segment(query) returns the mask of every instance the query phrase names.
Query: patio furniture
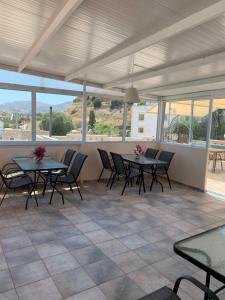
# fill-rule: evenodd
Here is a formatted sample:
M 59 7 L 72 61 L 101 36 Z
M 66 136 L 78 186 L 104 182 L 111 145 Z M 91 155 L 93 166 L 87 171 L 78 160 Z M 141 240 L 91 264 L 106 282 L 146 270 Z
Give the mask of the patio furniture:
M 107 182 L 107 186 L 108 186 L 112 178 L 113 174 L 113 166 L 111 164 L 110 159 L 108 154 L 105 150 L 97 148 L 99 149 L 97 149 L 98 151 L 101 159 L 102 165 L 103 167 L 99 176 L 98 181 L 99 182 L 103 173 L 104 170 L 106 170 L 110 171 L 110 176 Z
M 194 278 L 190 276 L 182 276 L 176 280 L 173 290 L 165 286 L 157 290 L 152 293 L 141 298 L 138 300 L 183 300 L 177 295 L 179 288 L 180 284 L 182 280 L 185 280 L 189 282 L 193 285 L 198 288 L 205 293 L 210 300 L 219 300 L 219 299 L 216 294 L 207 287 L 202 284 L 201 282 Z
M 28 201 L 31 196 L 32 196 L 32 192 L 34 185 L 34 183 L 31 177 L 25 174 L 23 174 L 20 176 L 13 177 L 8 179 L 6 175 L 5 177 L 0 169 L 0 176 L 4 186 L 5 184 L 5 191 L 1 200 L 0 205 L 1 206 L 5 198 L 5 197 L 10 189 L 15 190 L 21 188 L 27 188 L 28 194 L 28 196 L 26 200 L 25 209 L 27 210 L 28 205 Z M 38 205 L 37 199 L 35 193 L 34 194 L 34 195 L 37 207 Z
M 24 175 L 24 172 L 19 169 L 17 165 L 13 162 L 10 162 L 6 164 L 2 167 L 1 173 L 2 171 L 2 175 L 6 180 L 8 179 L 12 179 Z M 1 178 L 0 189 L 1 191 L 4 185 L 4 182 Z
M 115 171 L 114 171 L 110 188 L 111 189 L 114 183 L 116 176 L 122 177 L 126 180 L 125 181 L 121 194 L 122 195 L 123 195 L 126 187 L 129 182 L 130 182 L 132 186 L 132 179 L 140 176 L 140 172 L 138 170 L 134 169 L 131 167 L 128 168 L 125 166 L 123 157 L 119 154 L 111 152 L 110 153 L 111 155 L 113 160 L 114 166 Z
M 157 155 L 159 151 L 158 149 L 151 148 L 147 148 L 145 152 L 145 157 L 150 158 L 156 158 Z
M 80 191 L 80 187 L 78 185 L 77 180 L 79 176 L 82 169 L 84 163 L 88 156 L 80 153 L 78 153 L 75 157 L 72 164 L 71 168 L 69 172 L 64 174 L 49 174 L 50 181 L 53 187 L 53 188 L 50 199 L 49 204 L 51 204 L 54 192 L 56 189 L 56 187 L 57 183 L 66 184 L 70 185 L 70 189 L 73 193 L 73 189 L 71 187 L 72 184 L 75 184 L 76 186 L 81 199 L 82 201 L 83 199 L 82 195 Z M 64 203 L 64 198 L 62 193 L 63 205 Z
M 42 171 L 48 171 L 46 172 L 61 170 L 67 170 L 68 166 L 64 164 L 54 160 L 48 159 L 43 159 L 42 161 L 38 162 L 37 163 L 34 159 L 28 158 L 20 158 L 16 157 L 18 158 L 13 158 L 13 160 L 17 165 L 25 174 L 31 172 L 34 174 L 33 185 L 30 194 L 33 192 L 36 198 L 36 193 L 35 189 L 37 188 L 37 174 Z M 61 196 L 63 199 L 63 194 L 59 191 L 57 189 L 57 191 Z
M 162 164 L 154 165 L 154 168 L 145 168 L 144 171 L 146 173 L 152 174 L 152 179 L 150 187 L 150 190 L 152 190 L 153 184 L 155 182 L 160 184 L 162 188 L 162 193 L 163 191 L 163 184 L 159 181 L 157 176 L 159 175 L 161 175 L 159 176 L 166 175 L 169 185 L 170 189 L 172 188 L 171 185 L 170 179 L 168 173 L 169 168 L 173 157 L 175 153 L 166 151 L 161 151 L 158 158 L 160 161 L 164 161 L 164 164 Z
M 225 264 L 225 225 L 220 226 L 193 236 L 179 241 L 174 244 L 174 249 L 175 253 L 182 257 L 201 269 L 206 272 L 206 281 L 205 285 L 208 287 L 210 286 L 210 282 L 211 276 L 220 281 L 223 285 L 213 292 L 216 294 L 225 288 L 225 268 L 223 267 Z M 209 298 L 205 295 L 205 300 Z
M 144 157 L 146 156 L 141 156 L 138 158 L 137 159 L 135 154 L 124 154 L 126 155 L 122 155 L 123 160 L 133 166 L 133 165 L 137 165 L 138 166 L 139 178 L 138 176 L 139 188 L 139 195 L 141 192 L 141 187 L 143 186 L 144 193 L 146 191 L 145 189 L 144 174 L 144 170 L 148 168 L 150 169 L 154 166 L 159 165 L 165 165 L 168 163 L 161 160 L 150 158 Z M 159 181 L 158 182 L 161 184 Z
M 225 150 L 221 149 L 210 149 L 209 152 L 209 162 L 212 161 L 212 163 L 213 161 L 212 172 L 215 172 L 216 168 L 217 161 L 219 160 L 221 165 L 221 170 L 223 170 L 223 165 L 222 163 L 224 159 L 223 160 L 224 153 L 225 155 Z
M 65 152 L 64 158 L 60 161 L 65 165 L 67 165 L 67 169 L 69 168 L 72 160 L 76 152 L 75 150 L 71 149 L 67 149 Z M 41 171 L 40 173 L 39 171 L 39 176 L 41 176 L 44 182 L 43 193 L 44 196 L 45 194 L 46 188 L 49 182 L 49 171 Z M 57 175 L 62 175 L 66 173 L 66 171 L 65 169 L 61 169 L 59 170 L 53 171 L 50 173 L 59 174 Z M 38 183 L 38 178 L 37 181 Z

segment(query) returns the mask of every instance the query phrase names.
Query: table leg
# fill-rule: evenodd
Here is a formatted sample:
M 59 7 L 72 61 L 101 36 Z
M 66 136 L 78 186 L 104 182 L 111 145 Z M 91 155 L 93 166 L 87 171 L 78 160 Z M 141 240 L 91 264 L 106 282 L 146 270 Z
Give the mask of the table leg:
M 53 183 L 50 176 L 50 184 L 52 187 L 52 192 L 50 198 L 49 204 L 51 204 L 54 193 L 55 189 L 57 193 L 61 195 L 63 204 L 64 204 L 64 196 L 62 192 L 58 190 L 56 186 L 57 184 L 57 180 L 58 176 L 56 176 L 56 178 L 54 182 Z
M 139 196 L 141 193 L 141 188 L 143 185 L 143 189 L 144 193 L 146 192 L 144 178 L 143 166 L 141 166 L 139 170 L 140 174 L 139 185 Z
M 206 279 L 205 286 L 209 288 L 210 284 L 210 275 L 208 272 L 206 275 Z M 204 300 L 208 300 L 208 298 L 207 294 L 205 294 L 204 299 Z
M 25 209 L 27 210 L 28 206 L 28 201 L 31 196 L 32 198 L 32 192 L 34 193 L 34 197 L 36 202 L 37 207 L 38 205 L 38 203 L 35 190 L 37 186 L 37 179 L 36 170 L 34 173 L 34 182 L 32 188 L 29 193 L 27 198 L 26 203 Z

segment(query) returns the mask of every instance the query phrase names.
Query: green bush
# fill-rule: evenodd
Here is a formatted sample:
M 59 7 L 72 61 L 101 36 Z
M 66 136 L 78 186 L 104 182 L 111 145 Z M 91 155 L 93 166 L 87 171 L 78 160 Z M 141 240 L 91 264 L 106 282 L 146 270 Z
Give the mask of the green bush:
M 95 134 L 100 135 L 117 136 L 119 136 L 119 128 L 112 126 L 114 125 L 100 124 L 95 124 L 93 131 Z
M 96 97 L 95 98 L 93 101 L 93 103 L 94 109 L 98 109 L 101 108 L 102 104 L 102 102 L 100 98 Z
M 96 122 L 95 115 L 94 111 L 92 111 L 94 110 L 90 111 L 89 116 L 89 120 L 88 125 L 89 129 L 93 129 Z
M 61 112 L 56 112 L 58 113 L 53 113 L 52 120 L 52 135 L 63 136 L 70 132 L 70 131 L 74 129 L 74 127 L 71 118 L 70 118 L 63 113 Z M 49 114 L 47 113 L 45 114 L 44 114 L 39 126 L 40 126 L 40 129 L 47 131 L 49 131 Z
M 115 100 L 117 99 L 111 101 L 110 110 L 117 109 L 121 109 L 123 104 L 123 101 L 121 100 Z

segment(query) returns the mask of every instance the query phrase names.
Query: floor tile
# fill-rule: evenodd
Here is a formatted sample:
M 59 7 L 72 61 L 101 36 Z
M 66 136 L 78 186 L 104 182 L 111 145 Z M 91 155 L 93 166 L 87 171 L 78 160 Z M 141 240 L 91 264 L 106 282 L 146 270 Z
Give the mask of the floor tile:
M 3 300 L 19 300 L 18 297 L 18 296 L 15 290 L 14 289 L 9 291 L 8 291 L 4 293 L 0 293 L 0 299 Z
M 15 267 L 11 268 L 11 273 L 13 281 L 16 287 L 20 286 L 49 277 L 49 275 L 46 268 L 42 262 L 41 261 L 37 261 L 32 263 L 20 265 Z
M 0 271 L 0 293 L 2 293 L 9 290 L 14 288 L 12 279 L 10 274 L 8 270 L 2 270 L 4 271 Z
M 141 257 L 146 263 L 151 264 L 158 261 L 162 261 L 161 260 L 166 258 L 170 256 L 165 252 L 163 251 L 158 247 L 153 244 L 148 244 L 148 245 L 141 247 L 135 250 L 135 253 Z
M 81 234 L 80 230 L 78 230 L 75 226 L 69 225 L 71 226 L 58 226 L 54 228 L 53 229 L 54 233 L 56 234 L 58 238 L 63 239 L 64 239 L 77 235 Z
M 98 300 L 107 300 L 107 299 L 100 289 L 97 287 L 93 287 L 95 288 L 91 288 L 85 291 L 65 299 L 66 300 Z
M 56 240 L 57 238 L 56 234 L 52 231 L 39 231 L 41 232 L 37 232 L 29 234 L 29 236 L 31 240 L 34 245 L 40 245 L 38 244 L 48 243 L 48 242 Z
M 128 277 L 124 276 L 125 277 L 120 277 L 102 284 L 102 285 L 99 286 L 100 288 L 106 296 L 108 300 L 120 300 L 124 299 L 135 300 L 140 298 L 144 296 L 145 295 L 144 291 L 139 288 L 135 283 L 131 281 Z
M 108 259 L 103 259 L 105 260 L 98 261 L 98 262 L 83 266 L 89 275 L 94 281 L 96 284 L 100 284 L 104 282 L 114 278 L 122 275 L 123 274 L 122 272 L 115 263 Z
M 45 258 L 44 261 L 45 264 L 50 274 L 53 275 L 60 273 L 77 268 L 78 266 L 79 268 L 79 264 L 73 256 L 69 253 L 65 253 L 61 254 Z
M 85 234 L 92 242 L 96 244 L 99 243 L 107 241 L 113 239 L 113 238 L 107 231 L 103 230 L 99 230 L 95 231 L 89 232 Z
M 121 253 L 128 251 L 128 248 L 122 243 L 118 240 L 114 239 L 114 240 L 107 241 L 99 244 L 96 244 L 97 247 L 101 249 L 104 254 L 109 257 L 120 254 Z
M 133 235 L 129 235 L 119 239 L 124 245 L 130 249 L 132 249 L 132 250 L 143 246 L 148 244 L 148 242 L 137 234 L 131 234 Z
M 106 257 L 102 251 L 97 247 L 93 246 L 89 246 L 84 248 L 71 251 L 71 253 L 78 261 L 81 265 L 84 265 L 93 263 L 106 258 Z
M 27 247 L 32 245 L 31 241 L 28 236 L 18 236 L 20 237 L 15 237 L 6 239 L 2 239 L 1 242 L 1 243 L 3 247 L 4 251 L 11 251 L 13 250 L 22 248 Z
M 91 278 L 88 275 L 82 268 L 77 268 L 77 269 L 64 272 L 53 276 L 53 279 L 58 289 L 64 298 L 67 297 L 74 295 L 74 294 L 90 288 L 94 286 L 95 284 Z
M 77 249 L 86 247 L 92 244 L 90 240 L 89 240 L 83 235 L 79 235 L 66 239 L 62 240 L 62 241 L 66 248 L 70 251 Z
M 54 241 L 47 243 L 36 246 L 38 252 L 41 258 L 45 258 L 51 256 L 63 253 L 68 251 L 67 249 L 61 242 L 57 241 Z
M 52 279 L 48 277 L 48 279 L 41 280 L 28 285 L 27 285 L 17 288 L 17 292 L 19 296 L 19 300 L 46 300 L 58 300 L 62 299 L 62 297 L 56 287 Z
M 98 230 L 101 230 L 101 228 L 97 223 L 93 222 L 90 221 L 90 222 L 81 223 L 76 225 L 76 226 L 80 231 L 84 233 Z
M 135 253 L 131 251 L 130 252 L 126 252 L 116 256 L 111 257 L 111 261 L 112 259 L 124 273 L 128 273 L 133 271 L 144 267 L 147 263 L 143 260 Z
M 157 270 L 150 266 L 143 268 L 135 271 L 128 274 L 128 277 L 133 281 L 142 289 L 147 293 L 150 293 L 160 288 L 169 284 L 170 284 L 170 281 L 161 274 Z
M 29 247 L 28 247 L 11 251 L 5 253 L 5 256 L 9 267 L 14 267 L 18 265 L 30 263 L 41 259 L 36 249 L 32 246 L 31 246 Z

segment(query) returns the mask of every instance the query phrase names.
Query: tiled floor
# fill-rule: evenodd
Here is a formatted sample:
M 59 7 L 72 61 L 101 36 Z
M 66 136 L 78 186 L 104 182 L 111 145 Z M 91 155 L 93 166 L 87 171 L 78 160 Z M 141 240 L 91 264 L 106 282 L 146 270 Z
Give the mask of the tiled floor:
M 20 195 L 8 196 L 0 210 L 0 300 L 10 299 L 31 300 L 57 300 L 61 299 L 74 300 L 134 300 L 165 285 L 172 286 L 176 278 L 183 274 L 191 274 L 204 280 L 204 273 L 186 261 L 174 254 L 172 246 L 175 241 L 221 224 L 225 223 L 225 203 L 201 192 L 179 185 L 173 185 L 172 191 L 165 185 L 165 193 L 161 192 L 159 187 L 155 186 L 152 192 L 138 196 L 136 187 L 128 188 L 124 196 L 120 197 L 121 185 L 119 181 L 112 191 L 106 188 L 104 183 L 88 183 L 82 188 L 85 201 L 80 201 L 76 192 L 65 191 L 66 201 L 62 206 L 60 197 L 55 195 L 52 207 L 48 205 L 49 193 L 44 200 L 39 196 L 40 207 L 36 208 L 31 199 L 28 211 L 24 211 L 24 198 Z M 180 294 L 184 300 L 203 299 L 198 290 L 191 287 L 187 284 L 183 284 Z M 214 280 L 212 286 L 218 286 L 218 282 Z
M 222 162 L 222 166 L 223 166 L 221 169 L 221 162 L 219 161 L 217 162 L 217 166 L 215 172 L 212 171 L 212 161 L 209 161 L 208 163 L 208 167 L 207 178 L 206 187 L 208 191 L 220 194 L 224 196 L 225 198 L 225 184 L 224 186 L 225 178 L 225 161 Z

